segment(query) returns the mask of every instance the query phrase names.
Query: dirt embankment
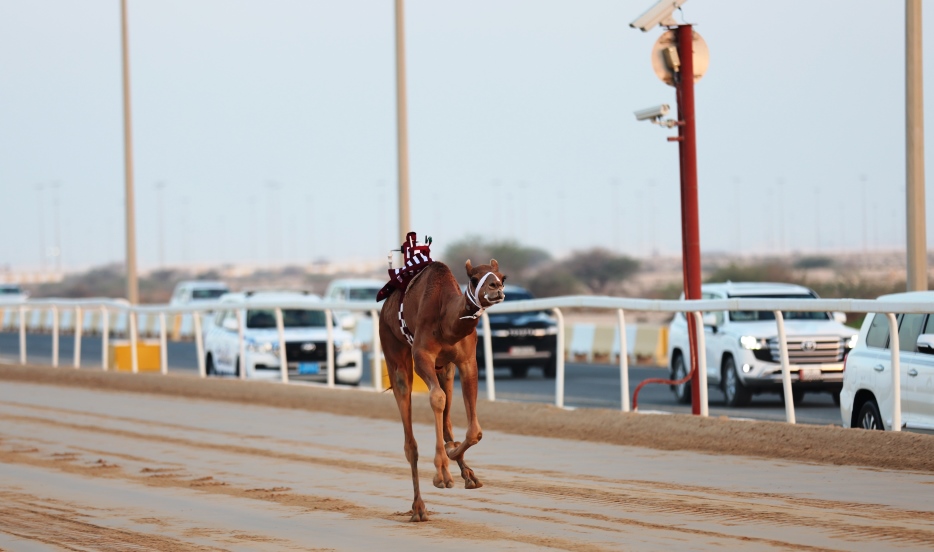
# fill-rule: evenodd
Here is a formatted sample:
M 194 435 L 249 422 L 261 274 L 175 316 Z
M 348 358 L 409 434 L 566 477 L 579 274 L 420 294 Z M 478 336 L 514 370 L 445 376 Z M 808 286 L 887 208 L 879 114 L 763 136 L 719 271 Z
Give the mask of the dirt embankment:
M 603 409 L 562 410 L 549 405 L 478 400 L 478 413 L 484 430 L 526 435 L 598 442 L 666 450 L 683 450 L 719 454 L 740 455 L 842 465 L 934 472 L 934 437 L 907 433 L 867 431 L 827 426 L 792 425 L 776 422 L 753 422 L 679 415 L 647 415 Z M 368 418 L 398 420 L 399 416 L 391 391 L 380 394 L 351 389 L 328 389 L 320 387 L 171 375 L 117 373 L 38 366 L 0 365 L 0 380 L 28 382 L 48 385 L 71 386 L 127 392 L 149 393 L 297 409 Z M 425 397 L 414 399 L 413 421 L 430 425 L 434 420 Z M 455 400 L 454 422 L 464 427 L 463 405 L 458 396 Z

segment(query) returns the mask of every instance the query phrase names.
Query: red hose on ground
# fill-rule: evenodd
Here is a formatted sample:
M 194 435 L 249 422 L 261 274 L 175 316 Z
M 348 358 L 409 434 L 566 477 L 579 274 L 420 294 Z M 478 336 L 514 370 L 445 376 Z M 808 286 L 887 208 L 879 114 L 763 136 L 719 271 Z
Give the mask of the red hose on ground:
M 654 378 L 643 380 L 635 389 L 633 393 L 632 408 L 634 412 L 638 409 L 638 394 L 641 388 L 647 384 L 654 383 L 672 385 L 679 385 L 687 382 L 691 380 L 694 374 L 694 368 L 683 378 L 679 380 L 671 380 L 659 378 Z

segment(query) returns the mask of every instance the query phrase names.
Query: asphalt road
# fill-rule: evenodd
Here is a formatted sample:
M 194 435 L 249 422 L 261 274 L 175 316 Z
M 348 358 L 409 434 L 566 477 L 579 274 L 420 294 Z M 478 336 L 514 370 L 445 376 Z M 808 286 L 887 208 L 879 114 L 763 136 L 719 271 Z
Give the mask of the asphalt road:
M 566 367 L 565 390 L 565 407 L 578 408 L 609 408 L 616 409 L 621 408 L 620 377 L 617 365 L 569 363 Z M 545 379 L 540 370 L 532 368 L 525 379 L 511 379 L 508 370 L 497 369 L 494 373 L 497 400 L 550 403 L 555 401 L 555 380 Z M 709 393 L 709 415 L 716 416 L 781 421 L 785 420 L 785 411 L 780 395 L 768 394 L 755 396 L 747 408 L 728 408 L 724 406 L 722 393 L 712 388 Z M 829 394 L 806 394 L 803 403 L 795 407 L 796 422 L 801 423 L 827 425 L 840 425 L 840 410 L 833 403 Z M 651 384 L 641 390 L 638 399 L 639 410 L 684 413 L 691 412 L 690 405 L 677 404 L 668 386 Z M 169 371 L 192 372 L 198 370 L 194 342 L 170 342 L 168 348 Z M 27 339 L 28 362 L 51 364 L 52 354 L 52 339 L 50 335 L 28 334 Z M 97 337 L 84 337 L 81 346 L 81 367 L 88 369 L 99 368 L 101 363 L 101 339 Z M 0 332 L 0 359 L 15 363 L 19 358 L 19 337 L 17 333 Z M 666 371 L 657 367 L 633 366 L 630 370 L 630 395 L 642 380 L 666 376 Z M 74 353 L 74 336 L 62 336 L 60 340 L 59 366 L 72 366 Z M 362 386 L 371 386 L 368 355 L 366 355 Z M 481 375 L 480 398 L 486 398 L 486 384 Z

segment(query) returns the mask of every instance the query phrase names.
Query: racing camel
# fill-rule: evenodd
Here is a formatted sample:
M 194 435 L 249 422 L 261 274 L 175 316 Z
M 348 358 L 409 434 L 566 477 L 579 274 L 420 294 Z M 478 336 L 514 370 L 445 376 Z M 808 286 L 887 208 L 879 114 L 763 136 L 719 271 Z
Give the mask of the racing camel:
M 428 385 L 430 402 L 435 418 L 436 442 L 434 461 L 436 473 L 432 481 L 437 488 L 452 488 L 454 482 L 449 470 L 449 459 L 458 462 L 467 489 L 480 488 L 482 483 L 464 461 L 464 452 L 481 440 L 482 434 L 476 411 L 478 380 L 476 325 L 485 309 L 504 300 L 504 278 L 495 259 L 487 265 L 472 266 L 469 259 L 465 264 L 469 282 L 463 293 L 451 271 L 444 263 L 430 261 L 427 246 L 416 246 L 415 233 L 410 233 L 402 248 L 407 263 L 401 269 L 390 270 L 391 282 L 379 293 L 378 300 L 387 299 L 380 313 L 379 334 L 390 382 L 403 423 L 405 440 L 404 451 L 411 468 L 414 491 L 411 521 L 428 521 L 428 513 L 420 494 L 417 466 L 418 448 L 412 431 L 411 396 L 414 370 Z M 459 372 L 468 423 L 464 442 L 454 442 L 450 416 L 455 365 Z

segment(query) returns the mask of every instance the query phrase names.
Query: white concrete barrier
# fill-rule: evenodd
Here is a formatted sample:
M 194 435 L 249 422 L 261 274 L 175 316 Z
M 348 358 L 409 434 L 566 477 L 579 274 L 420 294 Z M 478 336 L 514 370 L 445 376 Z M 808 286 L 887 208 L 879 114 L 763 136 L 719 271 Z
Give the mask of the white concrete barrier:
M 618 361 L 620 352 L 620 339 L 618 327 L 614 325 L 602 325 L 591 323 L 576 323 L 568 325 L 565 329 L 565 358 L 569 361 L 595 363 L 614 363 Z M 627 355 L 630 363 L 663 366 L 667 366 L 667 326 L 651 324 L 627 324 L 626 329 Z

